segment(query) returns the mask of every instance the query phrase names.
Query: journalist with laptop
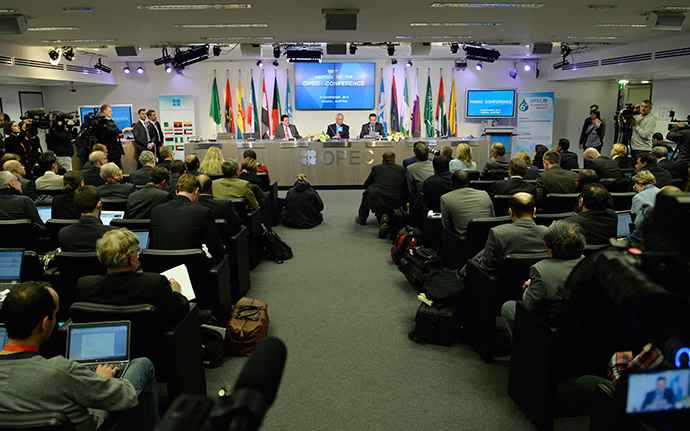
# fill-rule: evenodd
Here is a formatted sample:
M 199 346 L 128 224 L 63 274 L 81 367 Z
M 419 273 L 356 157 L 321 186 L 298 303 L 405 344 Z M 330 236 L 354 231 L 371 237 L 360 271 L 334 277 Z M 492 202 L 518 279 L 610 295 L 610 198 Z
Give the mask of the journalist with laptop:
M 23 283 L 11 290 L 0 309 L 0 319 L 6 327 L 8 340 L 0 354 L 0 412 L 61 412 L 67 415 L 78 431 L 92 431 L 103 422 L 108 412 L 127 410 L 137 405 L 137 391 L 141 391 L 145 400 L 149 424 L 152 430 L 159 421 L 158 410 L 158 397 L 153 364 L 146 358 L 133 359 L 121 379 L 113 378 L 118 370 L 111 365 L 98 365 L 95 372 L 74 361 L 61 356 L 46 359 L 40 355 L 39 347 L 50 338 L 56 324 L 56 315 L 59 308 L 59 296 L 48 284 L 33 281 Z

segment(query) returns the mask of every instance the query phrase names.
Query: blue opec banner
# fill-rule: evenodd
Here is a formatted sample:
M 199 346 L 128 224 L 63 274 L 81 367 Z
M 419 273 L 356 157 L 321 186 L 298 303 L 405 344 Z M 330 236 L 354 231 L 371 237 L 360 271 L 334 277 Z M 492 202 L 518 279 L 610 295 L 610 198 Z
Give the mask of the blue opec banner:
M 516 140 L 511 153 L 513 158 L 519 151 L 526 151 L 532 158 L 534 150 L 534 147 L 539 144 L 545 145 L 550 148 L 553 141 L 553 126 L 554 104 L 555 97 L 553 92 L 526 92 L 518 94 L 518 118 L 516 136 Z

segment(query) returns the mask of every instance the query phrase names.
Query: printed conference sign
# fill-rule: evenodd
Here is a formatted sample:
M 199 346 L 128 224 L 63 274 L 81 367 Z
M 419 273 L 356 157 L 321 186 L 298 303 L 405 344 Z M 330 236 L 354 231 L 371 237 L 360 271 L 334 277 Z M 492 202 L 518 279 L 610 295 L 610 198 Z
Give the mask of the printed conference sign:
M 173 148 L 175 159 L 180 160 L 184 160 L 185 156 L 184 151 L 184 144 L 187 143 L 190 137 L 196 135 L 194 118 L 195 119 L 194 95 L 159 95 L 159 108 L 158 119 L 161 124 L 164 135 L 164 144 Z
M 526 92 L 518 94 L 518 115 L 516 143 L 511 153 L 511 157 L 515 157 L 518 152 L 525 151 L 532 156 L 535 146 L 541 144 L 550 148 L 553 141 L 553 121 L 555 92 Z

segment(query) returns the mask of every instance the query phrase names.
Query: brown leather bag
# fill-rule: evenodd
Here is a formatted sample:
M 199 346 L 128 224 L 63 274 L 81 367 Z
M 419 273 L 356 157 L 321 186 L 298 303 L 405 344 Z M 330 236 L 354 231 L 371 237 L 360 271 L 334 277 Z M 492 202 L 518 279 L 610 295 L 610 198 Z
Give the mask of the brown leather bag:
M 249 356 L 258 342 L 267 336 L 269 324 L 269 320 L 267 312 L 267 302 L 255 299 L 243 297 L 236 304 L 232 312 L 231 317 L 226 326 L 228 333 L 228 354 L 235 356 Z

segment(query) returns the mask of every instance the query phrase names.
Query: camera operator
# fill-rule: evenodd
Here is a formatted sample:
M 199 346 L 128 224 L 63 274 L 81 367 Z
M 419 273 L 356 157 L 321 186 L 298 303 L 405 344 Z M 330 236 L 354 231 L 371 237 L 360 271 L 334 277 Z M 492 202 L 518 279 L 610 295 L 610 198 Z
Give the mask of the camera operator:
M 639 155 L 646 152 L 650 152 L 652 148 L 652 136 L 655 130 L 657 118 L 651 114 L 652 104 L 651 100 L 644 100 L 640 105 L 640 114 L 632 117 L 628 120 L 632 128 L 632 132 L 630 144 L 633 161 L 636 160 Z M 623 120 L 626 110 L 624 109 L 619 112 L 619 119 Z
M 65 121 L 68 117 L 65 113 L 60 113 L 55 119 L 48 136 L 48 148 L 54 152 L 58 159 L 58 167 L 67 171 L 72 171 L 72 157 L 74 154 L 74 141 L 71 130 L 75 123 L 70 118 L 65 124 Z
M 5 135 L 4 146 L 4 152 L 9 153 L 18 154 L 21 158 L 21 163 L 28 169 L 31 157 L 31 136 L 27 129 L 32 123 L 32 119 L 28 119 L 20 124 L 15 121 L 6 122 L 4 128 Z
M 677 161 L 686 168 L 690 162 L 690 115 L 688 115 L 686 122 L 678 122 L 667 134 L 665 138 L 676 143 L 677 145 L 676 150 L 678 153 Z
M 115 121 L 111 119 L 112 115 L 112 109 L 110 105 L 105 104 L 101 106 L 101 110 L 97 115 L 99 123 L 98 128 L 99 133 L 97 134 L 100 143 L 103 143 L 108 149 L 108 159 L 122 169 L 121 156 L 125 153 L 120 139 L 123 135 L 123 132 L 132 131 L 131 127 L 120 130 Z

